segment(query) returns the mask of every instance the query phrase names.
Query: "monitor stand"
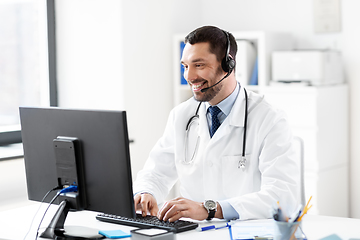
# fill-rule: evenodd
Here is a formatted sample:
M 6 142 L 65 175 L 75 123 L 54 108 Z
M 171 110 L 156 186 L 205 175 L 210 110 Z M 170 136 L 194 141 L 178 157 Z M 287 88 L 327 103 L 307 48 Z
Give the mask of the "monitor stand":
M 68 226 L 64 229 L 64 224 L 68 213 L 70 209 L 69 201 L 65 200 L 60 203 L 58 208 L 54 216 L 45 231 L 39 236 L 43 238 L 54 239 L 59 239 L 63 240 L 70 239 L 82 239 L 80 238 L 89 239 L 101 239 L 104 237 L 99 234 L 97 229 L 79 226 Z

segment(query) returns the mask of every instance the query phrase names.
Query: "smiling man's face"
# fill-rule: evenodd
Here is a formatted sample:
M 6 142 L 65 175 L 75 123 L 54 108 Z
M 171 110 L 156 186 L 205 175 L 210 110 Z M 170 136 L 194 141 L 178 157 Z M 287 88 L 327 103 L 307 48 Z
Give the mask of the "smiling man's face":
M 221 67 L 221 63 L 217 60 L 216 55 L 209 51 L 209 43 L 205 42 L 201 43 L 197 43 L 192 45 L 188 43 L 185 46 L 182 57 L 181 62 L 184 67 L 184 77 L 188 82 L 192 90 L 194 96 L 196 100 L 200 101 L 211 102 L 216 100 L 218 94 L 222 88 L 223 84 L 222 82 L 214 87 L 208 89 L 204 92 L 200 91 L 217 83 L 225 74 Z

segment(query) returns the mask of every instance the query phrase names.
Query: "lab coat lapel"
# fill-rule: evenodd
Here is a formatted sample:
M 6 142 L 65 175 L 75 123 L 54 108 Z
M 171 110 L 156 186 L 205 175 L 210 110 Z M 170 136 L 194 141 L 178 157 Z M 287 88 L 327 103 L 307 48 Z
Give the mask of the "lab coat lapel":
M 211 142 L 215 142 L 222 139 L 222 138 L 227 136 L 231 130 L 232 131 L 235 127 L 243 127 L 244 125 L 245 111 L 245 96 L 243 88 L 242 87 L 237 98 L 236 99 L 234 104 L 228 116 L 220 126 L 214 135 Z
M 228 117 L 227 117 L 229 121 L 229 126 L 240 127 L 244 127 L 245 111 L 245 94 L 244 89 L 245 88 L 241 87 L 240 91 L 232 109 Z M 248 109 L 249 107 L 249 100 L 248 102 Z M 249 93 L 248 91 L 248 95 L 249 97 Z

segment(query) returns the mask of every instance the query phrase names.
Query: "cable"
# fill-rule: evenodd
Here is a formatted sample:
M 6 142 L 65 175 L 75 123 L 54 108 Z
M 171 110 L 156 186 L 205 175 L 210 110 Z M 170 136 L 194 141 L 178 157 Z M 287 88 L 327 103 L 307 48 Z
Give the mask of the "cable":
M 68 187 L 63 189 L 57 193 L 49 203 L 49 204 L 45 211 L 41 220 L 37 229 L 36 234 L 35 240 L 38 238 L 39 230 L 43 220 L 47 212 L 51 205 L 56 199 L 60 194 L 68 192 L 76 192 L 78 189 L 78 187 L 74 185 L 72 185 Z
M 78 190 L 78 186 L 74 185 L 70 185 L 70 186 L 61 190 L 60 193 L 75 192 L 79 191 Z
M 56 187 L 48 191 L 45 195 L 41 201 L 39 206 L 30 224 L 28 231 L 24 237 L 23 240 L 25 240 L 30 231 L 33 224 L 35 218 L 40 209 L 42 204 L 50 193 L 53 191 L 61 189 L 61 187 L 59 186 Z
M 41 220 L 37 229 L 36 234 L 35 240 L 38 238 L 38 235 L 41 224 L 47 212 L 51 205 L 56 199 L 60 194 L 60 190 L 53 198 L 49 203 L 49 204 L 44 213 L 42 218 L 41 219 Z

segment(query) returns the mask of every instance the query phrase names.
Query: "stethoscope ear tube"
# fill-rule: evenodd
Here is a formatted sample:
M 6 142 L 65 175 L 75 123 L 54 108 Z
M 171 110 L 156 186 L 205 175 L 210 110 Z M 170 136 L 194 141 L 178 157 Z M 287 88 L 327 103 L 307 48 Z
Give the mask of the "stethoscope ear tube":
M 246 89 L 244 87 L 245 99 L 245 109 L 244 124 L 244 128 L 243 141 L 243 145 L 242 158 L 246 159 L 245 158 L 246 141 L 247 124 L 248 110 L 248 97 Z
M 248 108 L 248 97 L 246 89 L 244 87 L 245 101 L 245 108 L 244 121 L 244 125 L 243 142 L 242 156 L 240 159 L 238 163 L 238 168 L 242 169 L 244 171 L 246 167 L 246 158 L 245 154 L 246 146 L 246 138 L 247 126 Z
M 202 103 L 201 101 L 198 105 L 198 107 L 197 107 L 195 115 L 191 117 L 187 123 L 186 127 L 186 131 L 190 130 L 189 129 L 189 127 L 191 123 L 194 119 L 195 118 L 199 118 L 198 112 L 201 104 Z

